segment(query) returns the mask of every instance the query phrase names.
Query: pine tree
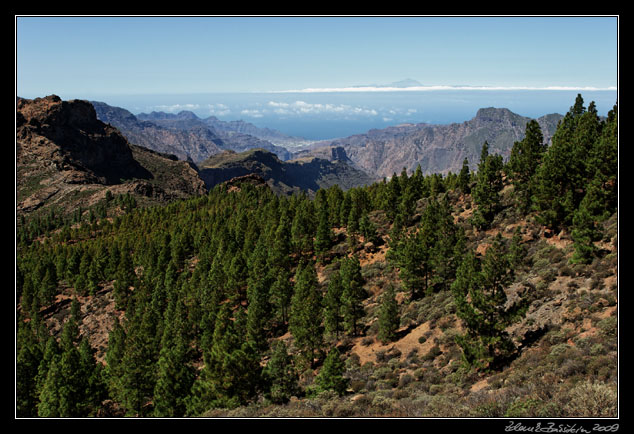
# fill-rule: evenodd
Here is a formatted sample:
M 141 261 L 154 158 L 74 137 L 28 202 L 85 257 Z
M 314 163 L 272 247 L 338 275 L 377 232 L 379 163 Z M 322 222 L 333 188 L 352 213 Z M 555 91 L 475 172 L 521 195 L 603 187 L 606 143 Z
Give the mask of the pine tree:
M 418 193 L 416 190 L 416 186 L 413 182 L 407 183 L 402 179 L 407 179 L 406 175 L 402 175 L 400 183 L 406 185 L 402 193 L 401 198 L 398 209 L 398 213 L 404 216 L 406 224 L 410 223 L 416 211 L 417 200 L 418 198 Z
M 292 242 L 296 253 L 302 255 L 313 250 L 313 240 L 315 235 L 316 229 L 314 208 L 312 202 L 306 198 L 303 198 L 298 204 L 291 226 L 291 232 Z
M 394 253 L 389 258 L 400 268 L 399 275 L 406 290 L 410 292 L 411 299 L 415 299 L 428 291 L 431 287 L 435 270 L 440 270 L 438 277 L 442 283 L 444 278 L 450 276 L 450 266 L 453 253 L 448 252 L 456 246 L 455 228 L 447 205 L 443 207 L 438 201 L 432 199 L 423 211 L 420 224 L 415 230 L 403 238 L 401 242 L 396 245 Z
M 264 350 L 267 344 L 266 337 L 268 330 L 268 320 L 270 316 L 271 308 L 269 301 L 270 296 L 269 291 L 273 281 L 267 265 L 267 253 L 263 238 L 260 238 L 257 243 L 249 259 L 248 264 L 247 294 L 248 308 L 246 329 L 247 327 L 247 340 L 251 341 L 258 349 Z
M 499 208 L 500 200 L 499 193 L 503 188 L 502 175 L 503 161 L 501 155 L 489 155 L 488 150 L 488 143 L 485 142 L 482 149 L 480 162 L 478 167 L 477 180 L 476 184 L 472 192 L 472 195 L 477 207 L 472 218 L 472 223 L 479 229 L 485 229 L 491 224 Z
M 381 241 L 377 233 L 376 227 L 369 217 L 367 213 L 364 213 L 360 221 L 359 226 L 360 231 L 363 236 L 366 243 L 369 242 L 373 243 L 374 245 L 378 245 Z
M 404 288 L 410 292 L 410 297 L 412 300 L 417 298 L 427 289 L 431 266 L 430 261 L 430 240 L 424 239 L 424 235 L 428 234 L 428 232 L 423 233 L 421 229 L 418 230 L 405 236 L 401 241 L 391 257 L 395 263 L 399 268 L 399 276 L 403 283 Z
M 575 210 L 579 207 L 586 190 L 586 185 L 592 177 L 592 150 L 599 137 L 600 124 L 594 105 L 588 112 L 583 105 L 583 99 L 580 94 L 576 98 L 575 103 L 560 122 L 552 140 L 552 144 L 544 155 L 542 163 L 537 170 L 536 177 L 537 181 L 533 198 L 534 207 L 537 212 L 536 218 L 539 223 L 553 229 L 559 229 L 572 226 Z
M 148 413 L 150 409 L 147 405 L 152 397 L 156 381 L 155 370 L 160 346 L 157 340 L 156 321 L 153 310 L 148 308 L 140 312 L 137 319 L 130 322 L 125 342 L 125 350 L 121 362 L 121 391 L 122 403 L 128 415 L 138 415 L 142 416 Z
M 599 199 L 598 187 L 596 183 L 592 183 L 579 206 L 574 213 L 573 222 L 573 227 L 571 235 L 574 242 L 575 251 L 571 260 L 572 263 L 591 263 L 597 250 L 594 242 L 599 241 L 601 237 L 601 233 L 596 222 L 598 219 L 592 210 L 602 206 L 596 203 Z
M 183 320 L 185 307 L 179 299 L 171 302 L 166 313 L 168 319 L 166 328 L 164 329 L 159 357 L 157 364 L 157 378 L 153 393 L 154 415 L 158 417 L 182 417 L 186 412 L 186 400 L 194 381 L 194 369 L 191 363 L 190 346 L 187 338 L 186 324 Z
M 342 225 L 341 217 L 339 212 L 342 204 L 344 200 L 344 192 L 338 184 L 336 184 L 327 189 L 327 200 L 330 218 L 330 223 L 331 227 L 338 227 Z
M 341 299 L 343 308 L 343 319 L 346 332 L 354 336 L 358 334 L 360 327 L 360 321 L 364 314 L 364 311 L 362 303 L 366 296 L 363 286 L 364 280 L 361 274 L 361 269 L 358 257 L 354 256 L 351 258 L 343 258 L 341 265 L 340 272 L 342 291 Z
M 37 369 L 37 374 L 35 378 L 35 392 L 38 396 L 42 391 L 48 375 L 49 371 L 54 359 L 61 357 L 61 350 L 56 339 L 52 336 L 49 335 L 46 341 L 45 347 L 42 358 Z
M 471 179 L 468 163 L 468 159 L 465 157 L 458 179 L 458 186 L 463 194 L 469 194 L 471 190 L 470 187 L 470 177 Z
M 16 347 L 17 351 L 16 358 L 15 374 L 16 386 L 16 417 L 33 417 L 37 416 L 37 411 L 38 395 L 36 379 L 38 372 L 38 368 L 43 358 L 43 353 L 36 335 L 33 330 L 30 323 L 25 323 L 21 317 L 19 319 L 16 342 Z
M 299 386 L 299 376 L 295 368 L 292 357 L 288 353 L 287 345 L 282 341 L 276 341 L 271 358 L 267 364 L 263 371 L 263 376 L 267 384 L 267 391 L 266 396 L 275 404 L 284 404 L 288 402 L 292 396 L 298 395 L 300 391 Z
M 332 390 L 336 392 L 341 396 L 345 393 L 348 385 L 348 380 L 343 377 L 345 370 L 345 365 L 337 348 L 333 347 L 329 352 L 319 373 L 315 379 L 315 382 L 319 391 L 323 391 Z
M 541 162 L 543 155 L 547 151 L 547 146 L 544 142 L 540 126 L 535 120 L 531 120 L 526 124 L 525 136 L 523 140 L 514 143 L 509 161 L 510 175 L 513 183 L 518 204 L 524 214 L 530 210 L 535 187 L 535 174 Z
M 38 407 L 38 415 L 42 417 L 86 417 L 89 398 L 86 393 L 89 388 L 89 374 L 82 369 L 82 363 L 80 354 L 74 343 L 75 337 L 73 328 L 68 326 L 72 321 L 68 321 L 62 332 L 61 345 L 61 354 L 53 356 L 40 395 L 40 403 Z
M 431 278 L 431 284 L 436 288 L 443 290 L 448 289 L 455 276 L 459 261 L 463 253 L 465 241 L 464 236 L 464 231 L 455 224 L 454 220 L 446 193 L 441 200 L 428 207 L 432 214 L 431 219 L 427 219 L 427 224 L 433 233 L 428 236 L 433 239 L 431 246 L 431 270 L 433 274 Z
M 596 183 L 596 192 L 600 197 L 597 202 L 601 204 L 601 209 L 595 209 L 591 211 L 593 215 L 602 220 L 610 216 L 617 210 L 618 194 L 618 108 L 616 104 L 608 113 L 607 119 L 601 129 L 601 134 L 597 139 L 591 151 L 587 169 L 588 175 L 591 179 L 590 183 Z
M 43 384 L 39 397 L 39 401 L 37 409 L 37 415 L 41 417 L 60 417 L 69 416 L 62 412 L 61 407 L 62 398 L 61 396 L 64 390 L 64 380 L 61 373 L 60 362 L 61 356 L 56 356 L 50 361 L 50 365 L 47 372 L 46 378 Z
M 329 212 L 327 206 L 327 202 L 324 201 L 323 205 L 319 209 L 318 224 L 314 244 L 314 248 L 318 259 L 322 260 L 327 252 L 333 244 L 334 234 L 330 225 L 330 221 Z
M 218 405 L 231 407 L 246 403 L 255 396 L 261 383 L 261 370 L 259 353 L 253 343 L 243 338 L 246 332 L 246 321 L 244 311 L 239 308 L 234 314 L 235 320 L 231 321 L 226 314 L 218 316 L 218 320 L 215 328 L 213 345 L 209 361 L 210 371 L 213 375 L 212 388 Z
M 498 362 L 502 361 L 514 351 L 514 346 L 505 330 L 513 319 L 516 309 L 507 309 L 506 303 L 507 299 L 504 288 L 512 282 L 514 276 L 507 252 L 499 233 L 492 245 L 488 248 L 485 256 L 481 264 L 472 252 L 466 254 L 458 270 L 456 279 L 452 285 L 452 290 L 457 310 L 457 316 L 465 323 L 466 333 L 455 340 L 462 347 L 464 360 L 471 365 L 481 368 L 494 368 Z
M 523 247 L 520 227 L 517 227 L 512 238 L 510 247 L 509 248 L 509 258 L 511 266 L 516 270 L 522 267 L 524 264 L 527 252 L 524 245 Z
M 248 275 L 247 270 L 247 264 L 241 250 L 233 255 L 227 272 L 226 287 L 228 294 L 234 302 L 240 302 L 246 299 L 246 295 L 247 279 Z
M 291 264 L 290 254 L 292 250 L 292 244 L 289 230 L 291 223 L 286 213 L 283 213 L 276 228 L 273 240 L 272 241 L 272 246 L 269 250 L 268 259 L 268 264 L 270 268 L 279 267 L 289 271 Z
M 394 340 L 396 336 L 396 331 L 400 325 L 398 306 L 395 296 L 395 288 L 390 284 L 382 296 L 378 320 L 379 328 L 377 338 L 384 344 Z
M 342 303 L 341 299 L 343 291 L 340 272 L 335 272 L 330 279 L 324 299 L 324 321 L 325 331 L 328 335 L 333 336 L 337 339 L 339 338 L 339 334 L 342 330 L 343 317 L 342 314 Z
M 383 207 L 388 217 L 393 220 L 399 207 L 400 200 L 402 191 L 401 184 L 398 176 L 394 172 L 390 180 L 387 184 L 387 192 L 386 201 Z
M 95 350 L 91 347 L 87 338 L 83 338 L 80 343 L 79 347 L 80 367 L 80 374 L 85 380 L 83 391 L 83 395 L 81 400 L 80 413 L 85 416 L 95 416 L 102 402 L 107 396 L 107 388 L 103 378 L 103 369 L 101 364 L 96 361 L 95 354 Z
M 289 321 L 289 328 L 295 340 L 295 344 L 304 358 L 313 367 L 314 361 L 323 344 L 323 332 L 322 321 L 323 317 L 321 304 L 322 298 L 318 288 L 317 280 L 314 268 L 311 264 L 299 264 L 295 277 L 294 293 L 291 300 L 291 305 Z
M 126 333 L 117 318 L 108 336 L 108 345 L 105 358 L 106 362 L 104 377 L 106 378 L 109 395 L 116 401 L 122 401 L 123 397 L 122 385 L 121 378 L 123 374 L 123 368 L 122 361 L 125 350 L 125 343 Z
M 271 296 L 270 300 L 274 311 L 274 317 L 283 324 L 288 324 L 289 311 L 293 289 L 290 279 L 291 277 L 290 272 L 285 269 L 280 267 L 277 270 L 276 278 L 271 287 Z

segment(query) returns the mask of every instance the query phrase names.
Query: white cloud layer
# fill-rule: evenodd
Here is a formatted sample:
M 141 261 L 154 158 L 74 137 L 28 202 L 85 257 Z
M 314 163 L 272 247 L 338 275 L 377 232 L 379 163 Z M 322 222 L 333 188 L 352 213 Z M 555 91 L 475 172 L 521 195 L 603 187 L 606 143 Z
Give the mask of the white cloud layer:
M 344 104 L 316 103 L 310 103 L 299 100 L 291 103 L 274 101 L 268 101 L 267 106 L 270 110 L 265 109 L 264 111 L 270 111 L 279 115 L 292 115 L 315 114 L 335 114 L 350 115 L 373 116 L 379 115 L 377 110 L 360 107 L 356 107 Z
M 171 113 L 178 113 L 182 111 L 191 111 L 196 110 L 200 108 L 200 104 L 175 104 L 171 105 L 160 105 L 152 107 L 158 111 L 161 111 Z
M 559 91 L 612 91 L 618 88 L 614 86 L 605 87 L 579 86 L 544 86 L 540 87 L 524 86 L 458 86 L 436 85 L 434 86 L 422 86 L 400 87 L 378 86 L 339 87 L 335 88 L 308 88 L 292 90 L 272 91 L 267 93 L 323 93 L 346 92 L 397 92 L 420 91 L 440 91 L 453 90 L 468 91 L 472 90 L 485 91 L 516 91 L 520 90 Z

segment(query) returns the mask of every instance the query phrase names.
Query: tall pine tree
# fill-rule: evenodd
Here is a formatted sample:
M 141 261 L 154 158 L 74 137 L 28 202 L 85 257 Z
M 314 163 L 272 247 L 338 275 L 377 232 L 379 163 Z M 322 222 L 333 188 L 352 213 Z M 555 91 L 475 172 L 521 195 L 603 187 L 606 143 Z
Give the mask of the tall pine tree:
M 510 174 L 514 187 L 515 194 L 519 207 L 524 214 L 530 210 L 535 187 L 535 174 L 544 154 L 547 149 L 547 144 L 544 143 L 543 135 L 540 127 L 536 120 L 531 120 L 526 124 L 525 136 L 522 140 L 514 143 L 509 162 Z
M 322 296 L 319 290 L 316 274 L 314 268 L 311 264 L 300 263 L 295 276 L 294 293 L 291 300 L 291 304 L 289 322 L 289 328 L 291 333 L 295 339 L 295 344 L 303 358 L 312 366 L 314 367 L 315 359 L 319 354 L 323 345 L 323 328 L 322 323 L 323 317 Z

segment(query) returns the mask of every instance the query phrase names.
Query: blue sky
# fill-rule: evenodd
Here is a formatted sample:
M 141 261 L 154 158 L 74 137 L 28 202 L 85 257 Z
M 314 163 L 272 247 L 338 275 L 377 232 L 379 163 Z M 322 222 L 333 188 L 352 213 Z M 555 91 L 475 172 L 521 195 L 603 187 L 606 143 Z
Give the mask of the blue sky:
M 278 91 L 312 88 L 344 88 L 348 86 L 389 83 L 409 78 L 426 85 L 445 85 L 545 87 L 551 86 L 608 88 L 618 86 L 617 17 L 40 17 L 18 16 L 16 20 L 16 91 L 19 96 L 30 98 L 54 93 L 65 99 L 131 94 Z

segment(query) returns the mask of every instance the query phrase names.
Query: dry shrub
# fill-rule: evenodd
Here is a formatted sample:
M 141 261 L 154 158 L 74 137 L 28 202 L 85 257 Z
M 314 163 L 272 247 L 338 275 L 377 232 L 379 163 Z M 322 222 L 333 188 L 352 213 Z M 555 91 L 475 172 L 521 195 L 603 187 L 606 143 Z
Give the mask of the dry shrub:
M 604 383 L 585 381 L 572 388 L 567 396 L 567 402 L 563 408 L 569 417 L 589 417 L 593 418 L 602 417 L 617 417 L 618 400 L 616 387 Z

